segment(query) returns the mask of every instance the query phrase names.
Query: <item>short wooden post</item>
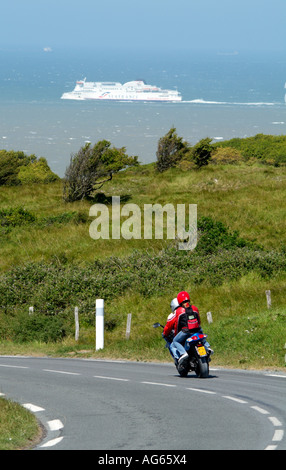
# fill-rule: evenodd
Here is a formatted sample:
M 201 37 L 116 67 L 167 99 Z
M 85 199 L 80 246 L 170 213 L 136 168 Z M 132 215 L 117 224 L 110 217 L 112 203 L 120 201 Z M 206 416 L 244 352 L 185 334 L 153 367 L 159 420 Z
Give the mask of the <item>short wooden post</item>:
M 265 293 L 266 293 L 267 303 L 267 308 L 271 308 L 271 292 L 270 290 L 266 290 Z
M 211 312 L 207 312 L 207 319 L 209 324 L 212 323 L 213 323 L 212 314 Z
M 126 335 L 126 339 L 129 339 L 131 330 L 131 320 L 132 314 L 128 314 L 127 317 Z
M 75 317 L 75 341 L 78 341 L 79 337 L 79 320 L 78 311 L 78 307 L 75 307 L 74 313 Z

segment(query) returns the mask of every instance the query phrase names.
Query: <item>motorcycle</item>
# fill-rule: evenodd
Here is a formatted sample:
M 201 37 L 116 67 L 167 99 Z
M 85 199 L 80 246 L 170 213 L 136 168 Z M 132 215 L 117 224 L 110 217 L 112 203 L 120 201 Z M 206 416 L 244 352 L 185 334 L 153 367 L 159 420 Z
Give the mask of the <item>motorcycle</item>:
M 193 334 L 188 338 L 187 338 L 184 346 L 186 351 L 188 354 L 188 359 L 179 364 L 177 359 L 174 356 L 170 348 L 171 343 L 174 338 L 164 338 L 166 342 L 166 346 L 174 360 L 175 365 L 180 376 L 185 378 L 190 370 L 194 371 L 199 378 L 207 378 L 209 375 L 209 369 L 210 355 L 202 342 L 207 338 L 207 335 L 202 333 L 197 332 Z M 164 326 L 159 323 L 154 323 L 152 327 L 156 328 L 160 327 L 164 328 Z

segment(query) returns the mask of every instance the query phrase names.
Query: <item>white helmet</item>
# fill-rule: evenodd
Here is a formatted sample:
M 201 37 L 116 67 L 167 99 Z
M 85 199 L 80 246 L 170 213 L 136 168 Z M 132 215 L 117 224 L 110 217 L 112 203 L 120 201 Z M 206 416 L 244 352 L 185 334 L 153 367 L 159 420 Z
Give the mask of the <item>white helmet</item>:
M 171 302 L 170 306 L 173 313 L 179 306 L 179 304 L 177 298 L 174 298 Z

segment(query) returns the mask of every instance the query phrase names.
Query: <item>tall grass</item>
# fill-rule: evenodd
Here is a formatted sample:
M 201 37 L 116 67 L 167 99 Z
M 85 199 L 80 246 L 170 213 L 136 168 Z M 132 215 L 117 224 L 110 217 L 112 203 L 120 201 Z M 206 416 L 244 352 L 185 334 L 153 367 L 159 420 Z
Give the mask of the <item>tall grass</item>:
M 145 203 L 198 204 L 198 217 L 210 216 L 230 227 L 233 231 L 238 230 L 241 236 L 250 239 L 254 239 L 268 249 L 282 249 L 286 244 L 285 238 L 286 186 L 286 167 L 277 168 L 262 166 L 233 165 L 209 166 L 196 171 L 184 171 L 174 168 L 160 174 L 155 172 L 154 165 L 151 164 L 121 172 L 103 187 L 104 193 L 108 196 L 116 195 L 129 197 L 128 203 L 138 204 L 142 210 Z M 43 259 L 48 260 L 54 255 L 64 254 L 70 259 L 79 261 L 105 257 L 114 254 L 121 256 L 129 254 L 135 249 L 161 249 L 164 244 L 161 240 L 92 240 L 89 235 L 89 226 L 92 219 L 87 218 L 92 202 L 84 201 L 68 204 L 63 201 L 61 181 L 45 185 L 29 185 L 17 188 L 0 187 L 0 209 L 10 207 L 22 206 L 39 218 L 58 215 L 70 211 L 77 211 L 85 214 L 87 219 L 84 224 L 72 224 L 41 227 L 18 227 L 6 236 L 1 235 L 1 255 L 0 269 L 4 270 L 22 261 Z

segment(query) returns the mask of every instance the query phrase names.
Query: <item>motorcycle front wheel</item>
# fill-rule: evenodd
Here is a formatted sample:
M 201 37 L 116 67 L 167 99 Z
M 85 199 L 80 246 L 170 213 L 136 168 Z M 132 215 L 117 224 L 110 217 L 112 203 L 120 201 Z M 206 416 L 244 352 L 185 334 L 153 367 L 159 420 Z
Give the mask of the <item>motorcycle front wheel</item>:
M 197 358 L 197 366 L 195 370 L 196 374 L 199 378 L 207 378 L 209 375 L 209 366 L 208 359 L 207 357 Z

